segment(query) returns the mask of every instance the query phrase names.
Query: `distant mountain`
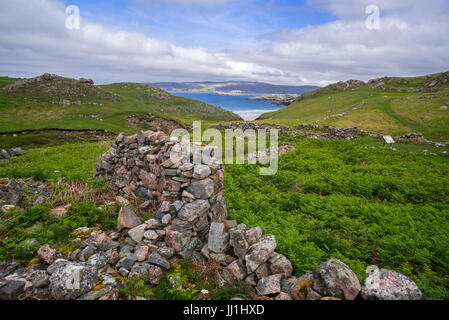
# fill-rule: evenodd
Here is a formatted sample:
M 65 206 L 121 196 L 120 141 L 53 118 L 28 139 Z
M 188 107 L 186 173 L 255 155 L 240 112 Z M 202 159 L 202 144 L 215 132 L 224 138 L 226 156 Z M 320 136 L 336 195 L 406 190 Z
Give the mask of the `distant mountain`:
M 321 88 L 316 86 L 300 86 L 278 85 L 274 85 L 266 83 L 256 82 L 235 81 L 215 82 L 205 81 L 207 82 L 181 82 L 183 83 L 171 82 L 149 83 L 148 84 L 170 92 L 211 92 L 232 93 L 255 94 L 301 94 L 305 92 L 309 92 Z

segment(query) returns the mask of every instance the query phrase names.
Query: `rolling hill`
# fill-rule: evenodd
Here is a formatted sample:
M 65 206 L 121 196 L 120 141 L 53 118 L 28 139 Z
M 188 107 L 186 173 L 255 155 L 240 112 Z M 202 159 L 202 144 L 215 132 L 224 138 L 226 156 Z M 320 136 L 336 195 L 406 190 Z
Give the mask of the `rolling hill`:
M 0 77 L 0 110 L 2 114 L 0 121 L 0 133 L 58 128 L 62 129 L 70 129 L 107 130 L 115 133 L 122 132 L 134 132 L 139 129 L 139 125 L 152 122 L 151 117 L 160 117 L 169 121 L 175 121 L 185 126 L 191 125 L 193 119 L 200 119 L 207 124 L 211 122 L 240 120 L 239 116 L 215 106 L 208 105 L 198 101 L 174 96 L 162 90 L 145 84 L 135 83 L 119 83 L 104 85 L 94 85 L 92 81 L 88 79 L 77 80 L 48 74 L 29 79 L 17 79 L 5 77 Z M 144 121 L 138 121 L 141 116 Z
M 440 141 L 449 141 L 449 111 L 447 107 L 449 103 L 449 71 L 425 76 L 404 78 L 394 77 L 387 77 L 370 80 L 366 83 L 362 81 L 354 80 L 332 84 L 326 87 L 302 94 L 291 105 L 278 111 L 264 114 L 257 119 L 288 125 L 293 125 L 299 123 L 313 123 L 343 127 L 356 126 L 367 131 L 375 133 L 388 133 L 394 135 L 399 135 L 411 132 L 418 132 L 424 134 L 428 138 Z

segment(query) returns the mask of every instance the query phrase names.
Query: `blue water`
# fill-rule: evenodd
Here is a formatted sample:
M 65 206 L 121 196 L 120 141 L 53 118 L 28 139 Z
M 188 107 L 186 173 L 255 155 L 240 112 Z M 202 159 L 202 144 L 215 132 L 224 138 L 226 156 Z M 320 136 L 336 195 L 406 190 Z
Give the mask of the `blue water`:
M 252 96 L 232 96 L 218 95 L 214 93 L 201 93 L 179 92 L 170 92 L 171 94 L 187 98 L 198 100 L 208 104 L 215 105 L 239 115 L 246 120 L 254 120 L 262 114 L 268 112 L 275 111 L 281 109 L 282 107 L 275 105 L 268 101 L 247 100 L 247 98 Z

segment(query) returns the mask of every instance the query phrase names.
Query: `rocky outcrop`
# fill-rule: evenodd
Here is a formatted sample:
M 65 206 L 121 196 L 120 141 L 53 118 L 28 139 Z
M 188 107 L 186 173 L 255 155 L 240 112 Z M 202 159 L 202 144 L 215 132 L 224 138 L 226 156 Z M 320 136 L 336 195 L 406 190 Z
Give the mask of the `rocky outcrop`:
M 2 90 L 11 92 L 17 90 L 18 88 L 25 87 L 29 86 L 30 84 L 46 82 L 52 81 L 56 81 L 71 80 L 71 81 L 89 85 L 93 85 L 94 83 L 92 79 L 88 79 L 82 78 L 78 80 L 66 78 L 53 74 L 45 73 L 40 76 L 28 79 L 23 79 L 15 82 L 2 88 Z
M 396 141 L 417 144 L 432 145 L 436 147 L 444 147 L 449 146 L 449 143 L 433 142 L 425 138 L 423 134 L 419 133 L 408 133 L 403 135 L 395 137 Z
M 341 90 L 345 90 L 355 88 L 366 85 L 366 83 L 362 81 L 358 80 L 348 80 L 346 81 L 341 81 L 327 86 L 323 89 Z
M 435 77 L 432 77 L 425 82 L 424 86 L 430 88 L 436 87 L 442 85 L 449 83 L 449 72 L 445 72 L 440 74 Z
M 2 149 L 0 149 L 0 160 L 2 160 L 7 159 L 11 157 L 15 157 L 20 156 L 23 152 L 23 150 L 19 147 L 15 148 L 13 148 L 8 150 Z
M 33 204 L 41 204 L 47 200 L 51 195 L 48 186 L 44 183 L 35 181 L 31 179 L 0 178 L 0 211 L 5 210 L 9 207 L 18 205 L 22 200 L 26 200 Z M 22 190 L 27 189 L 27 194 Z
M 89 84 L 94 85 L 94 81 L 91 79 L 81 78 L 79 79 L 80 83 L 86 84 Z

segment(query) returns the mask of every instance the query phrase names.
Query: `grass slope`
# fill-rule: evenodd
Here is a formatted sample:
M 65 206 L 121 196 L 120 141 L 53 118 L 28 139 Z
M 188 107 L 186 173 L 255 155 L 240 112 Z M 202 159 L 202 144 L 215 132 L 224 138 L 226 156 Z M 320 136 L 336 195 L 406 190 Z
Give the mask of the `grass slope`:
M 289 106 L 278 111 L 264 114 L 258 119 L 260 120 L 289 125 L 294 125 L 300 122 L 313 123 L 318 120 L 320 125 L 330 125 L 344 127 L 355 126 L 374 133 L 388 133 L 394 135 L 399 135 L 410 132 L 421 132 L 428 138 L 440 141 L 449 141 L 449 110 L 440 109 L 440 107 L 449 104 L 449 72 L 421 77 L 405 78 L 386 78 L 376 79 L 368 83 L 351 85 L 347 88 L 339 83 L 309 93 L 305 93 Z
M 205 124 L 222 121 L 238 120 L 239 117 L 218 107 L 208 105 L 199 101 L 173 96 L 159 89 L 142 84 L 134 83 L 122 83 L 100 86 L 83 83 L 77 80 L 59 77 L 48 80 L 38 77 L 26 80 L 14 79 L 3 77 L 0 81 L 0 111 L 3 115 L 0 119 L 0 132 L 11 132 L 34 129 L 58 128 L 63 129 L 105 129 L 117 133 L 122 131 L 131 133 L 138 129 L 129 126 L 126 120 L 128 116 L 150 113 L 168 119 L 174 119 L 185 125 L 191 125 L 193 119 L 206 121 Z

